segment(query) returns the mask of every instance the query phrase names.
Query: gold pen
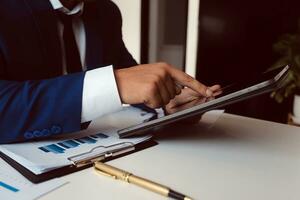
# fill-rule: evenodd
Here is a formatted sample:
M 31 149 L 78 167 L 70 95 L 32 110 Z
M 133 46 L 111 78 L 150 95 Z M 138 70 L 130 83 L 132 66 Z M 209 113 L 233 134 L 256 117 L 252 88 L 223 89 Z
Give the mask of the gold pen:
M 143 188 L 170 198 L 178 200 L 190 200 L 192 199 L 188 197 L 175 191 L 174 191 L 167 187 L 151 181 L 134 175 L 130 173 L 116 168 L 100 162 L 96 162 L 94 165 L 95 170 L 100 174 L 104 175 L 120 180 L 130 183 L 134 184 Z

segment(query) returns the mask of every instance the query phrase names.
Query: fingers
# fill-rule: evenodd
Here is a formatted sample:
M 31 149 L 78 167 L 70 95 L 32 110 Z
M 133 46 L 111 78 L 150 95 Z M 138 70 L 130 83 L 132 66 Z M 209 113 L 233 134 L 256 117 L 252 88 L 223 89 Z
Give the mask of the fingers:
M 178 84 L 175 83 L 175 93 L 176 95 L 174 96 L 177 96 L 181 94 L 183 90 L 183 87 Z
M 192 89 L 202 95 L 206 97 L 209 97 L 213 95 L 213 93 L 209 88 L 192 77 L 185 73 L 175 68 L 171 67 L 168 68 L 170 74 L 173 79 L 174 80 L 180 84 L 180 85 L 185 86 Z
M 122 70 L 116 70 L 115 75 L 122 102 L 130 104 L 144 103 L 152 108 L 157 108 L 168 104 L 173 99 L 179 97 L 177 102 L 174 102 L 178 105 L 186 103 L 194 100 L 197 98 L 205 98 L 212 97 L 220 93 L 220 87 L 218 86 L 207 87 L 190 76 L 179 70 L 165 63 L 155 63 L 157 64 L 141 65 Z M 181 94 L 182 91 L 187 91 L 187 94 Z
M 160 80 L 157 84 L 158 91 L 160 95 L 162 101 L 160 106 L 167 105 L 173 97 L 172 97 L 174 94 L 175 93 L 173 89 L 173 91 L 169 91 L 168 87 L 166 85 L 168 84 Z
M 172 107 L 171 102 L 172 104 L 172 100 L 170 103 L 166 108 L 167 112 L 170 114 L 171 114 L 187 109 L 195 106 L 206 102 L 206 98 L 201 98 L 203 99 L 196 99 L 189 102 L 186 102 L 182 104 L 177 104 L 177 105 Z
M 182 89 L 180 85 L 177 85 L 168 73 L 164 68 L 159 68 L 155 71 L 153 71 L 153 78 L 156 85 L 157 91 L 159 94 L 160 98 L 161 102 L 155 102 L 156 105 L 160 104 L 160 106 L 163 106 L 168 104 L 171 100 L 172 99 L 174 99 L 176 95 L 180 94 Z
M 216 92 L 213 94 L 213 97 L 216 97 L 222 94 L 223 93 L 222 90 L 220 90 Z
M 213 92 L 213 97 L 215 97 L 221 94 L 222 94 L 222 90 L 220 85 L 215 85 L 208 88 Z
M 221 89 L 221 86 L 219 85 L 214 85 L 208 88 L 213 92 L 217 91 Z
M 188 96 L 185 98 L 177 98 L 177 97 L 171 100 L 169 104 L 168 105 L 169 107 L 174 108 L 188 103 L 197 99 L 198 99 L 198 97 Z
M 174 99 L 171 100 L 169 104 L 170 107 L 176 107 L 182 105 L 202 97 L 201 95 L 200 95 L 196 92 L 191 89 L 187 88 L 184 88 L 182 91 L 182 93 L 174 98 Z
M 145 102 L 144 101 L 145 104 L 152 108 L 158 108 L 168 104 L 169 103 L 171 99 L 173 99 L 176 95 L 175 89 L 171 81 L 171 83 L 162 79 L 162 78 L 155 76 L 151 76 L 151 81 L 149 81 L 154 83 L 154 86 L 152 86 L 146 89 L 148 92 L 147 98 L 145 99 L 149 99 Z
M 181 109 L 186 107 L 183 105 L 187 104 L 187 107 L 190 107 L 192 105 L 189 103 L 193 102 L 197 102 L 198 104 L 207 102 L 212 100 L 216 98 L 215 97 L 222 93 L 220 85 L 215 85 L 208 88 L 213 92 L 213 96 L 209 97 L 204 97 L 200 94 L 189 88 L 185 88 L 183 89 L 181 94 L 177 96 L 173 99 L 170 102 L 167 107 L 168 108 L 172 110 L 178 110 L 177 108 Z
M 181 89 L 179 88 L 178 87 L 174 82 L 171 77 L 167 74 L 166 77 L 165 86 L 169 93 L 170 97 L 170 99 L 172 99 L 177 95 L 181 93 Z
M 199 98 L 199 97 L 203 97 L 204 96 L 195 91 L 191 89 L 186 87 L 187 88 L 184 88 L 182 93 L 186 95 L 187 96 L 191 96 Z
M 160 70 L 157 73 L 159 79 L 157 79 L 156 83 L 159 90 L 160 95 L 162 100 L 163 100 L 163 105 L 167 105 L 170 101 L 172 99 L 178 94 L 176 93 L 180 93 L 182 91 L 177 91 L 176 86 L 176 85 L 172 79 L 166 71 Z
M 146 101 L 145 99 L 143 103 L 149 107 L 154 109 L 157 108 L 162 107 L 160 106 L 164 105 L 164 100 L 162 98 L 157 86 L 155 86 L 152 91 L 151 89 L 148 94 L 148 97 L 145 98 L 147 99 Z

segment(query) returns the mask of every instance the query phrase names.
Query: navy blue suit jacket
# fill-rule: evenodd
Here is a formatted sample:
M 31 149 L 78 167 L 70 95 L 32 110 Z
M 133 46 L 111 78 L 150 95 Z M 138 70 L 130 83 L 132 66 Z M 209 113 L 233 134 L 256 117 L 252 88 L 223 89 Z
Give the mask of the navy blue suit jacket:
M 45 137 L 63 133 L 68 133 L 80 130 L 81 124 L 82 91 L 85 72 L 62 76 L 62 55 L 57 28 L 58 17 L 48 0 L 0 0 L 0 143 L 8 143 Z M 97 0 L 97 1 L 85 3 L 84 12 L 82 17 L 86 32 L 87 46 L 86 59 L 88 70 L 109 65 L 126 67 L 136 65 L 135 61 L 127 50 L 123 42 L 121 30 L 122 22 L 120 11 L 110 0 Z

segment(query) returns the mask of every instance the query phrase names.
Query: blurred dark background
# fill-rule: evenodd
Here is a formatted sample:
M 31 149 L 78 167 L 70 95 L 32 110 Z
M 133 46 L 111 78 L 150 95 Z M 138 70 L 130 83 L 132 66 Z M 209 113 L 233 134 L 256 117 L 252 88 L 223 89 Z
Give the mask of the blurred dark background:
M 200 17 L 198 54 L 197 73 L 197 79 L 209 85 L 217 83 L 225 85 L 241 80 L 264 71 L 273 65 L 279 57 L 272 49 L 273 44 L 278 40 L 280 36 L 286 33 L 293 33 L 297 32 L 298 24 L 298 20 L 300 16 L 300 2 L 296 0 L 275 0 L 269 1 L 253 0 L 249 1 L 229 0 L 224 1 L 216 0 L 200 0 Z M 286 123 L 288 114 L 292 100 L 287 98 L 283 103 L 279 104 L 270 98 L 270 94 L 268 94 L 226 107 L 226 112 L 262 119 Z

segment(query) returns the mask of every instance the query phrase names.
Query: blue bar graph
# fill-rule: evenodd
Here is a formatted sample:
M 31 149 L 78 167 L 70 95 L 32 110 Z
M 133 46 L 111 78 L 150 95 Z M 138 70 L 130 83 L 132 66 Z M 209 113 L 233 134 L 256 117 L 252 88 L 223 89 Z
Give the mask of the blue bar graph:
M 63 143 L 58 143 L 56 144 L 63 148 L 67 149 L 72 148 L 67 145 L 64 144 L 66 143 L 61 142 Z
M 85 142 L 83 140 L 79 139 L 75 139 L 75 141 L 80 142 L 78 143 L 84 144 Z
M 1 187 L 10 191 L 14 192 L 18 192 L 20 190 L 12 186 L 0 181 L 0 187 Z
M 93 144 L 97 142 L 98 141 L 90 137 L 84 137 L 80 139 L 89 144 Z
M 108 138 L 108 136 L 104 134 L 100 133 L 96 134 L 96 136 L 98 136 L 100 138 L 104 139 Z
M 66 150 L 78 147 L 83 144 L 94 144 L 98 142 L 98 140 L 105 139 L 110 137 L 102 133 L 99 133 L 97 134 L 80 138 L 72 140 L 68 140 L 60 142 L 55 144 L 51 144 L 46 146 L 39 147 L 39 149 L 46 153 L 53 152 L 51 153 L 60 154 L 65 153 Z
M 50 152 L 52 152 L 56 154 L 63 153 L 64 153 L 65 149 L 61 147 L 59 147 L 59 146 L 55 144 L 50 144 L 52 145 L 42 146 L 44 147 L 39 147 L 39 149 L 47 153 Z
M 47 148 L 43 147 L 40 147 L 38 148 L 45 152 L 50 152 Z
M 70 140 L 63 142 L 70 147 L 72 148 L 76 147 L 80 145 L 79 143 L 73 140 Z

